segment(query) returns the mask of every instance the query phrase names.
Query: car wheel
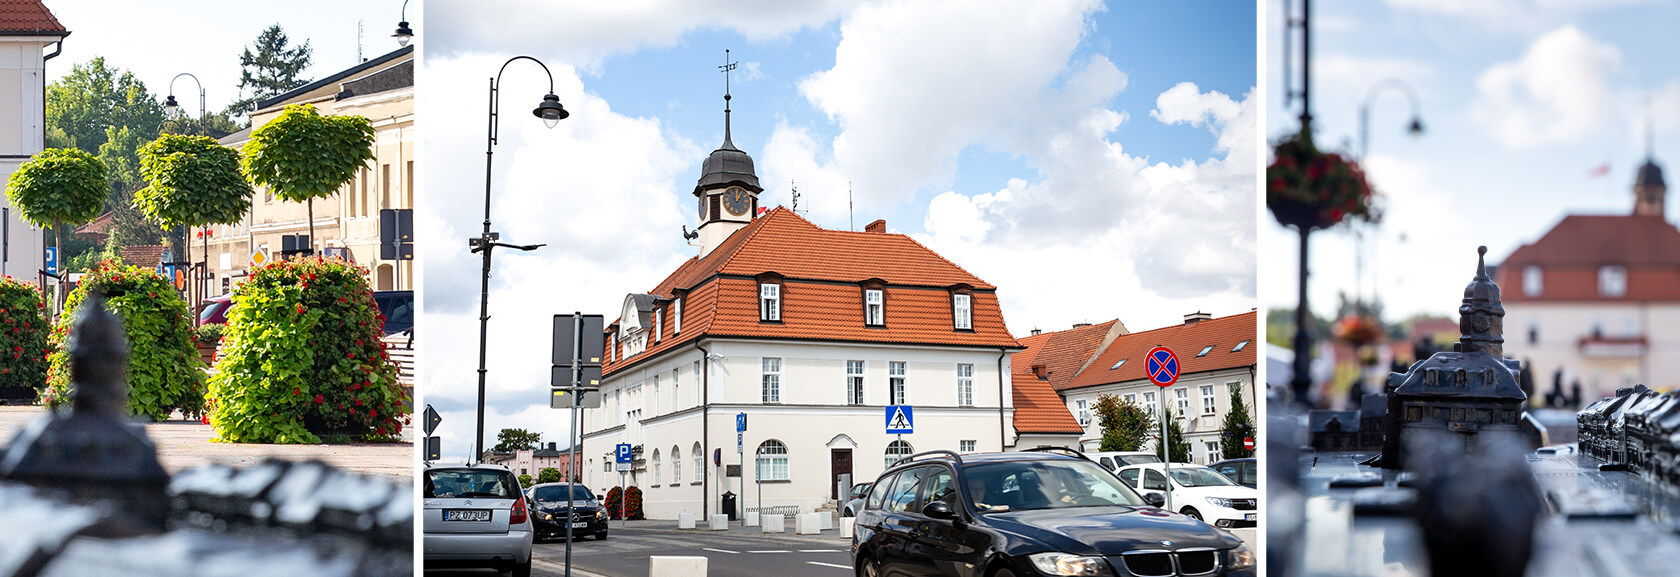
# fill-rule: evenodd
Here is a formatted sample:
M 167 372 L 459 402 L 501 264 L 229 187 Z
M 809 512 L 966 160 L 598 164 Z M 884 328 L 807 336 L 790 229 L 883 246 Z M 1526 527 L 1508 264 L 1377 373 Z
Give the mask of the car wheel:
M 880 577 L 880 571 L 879 564 L 872 559 L 866 557 L 860 559 L 861 563 L 856 570 L 857 577 Z
M 991 577 L 1015 577 L 1013 571 L 1007 568 L 1000 568 L 992 574 Z
M 514 566 L 511 573 L 512 577 L 530 577 L 532 569 L 532 562 L 529 560 L 522 564 Z
M 607 540 L 608 536 L 608 532 L 604 530 L 596 534 L 595 533 L 595 538 L 602 541 Z
M 1195 508 L 1187 507 L 1180 512 L 1183 514 L 1196 520 L 1201 521 L 1204 519 Z

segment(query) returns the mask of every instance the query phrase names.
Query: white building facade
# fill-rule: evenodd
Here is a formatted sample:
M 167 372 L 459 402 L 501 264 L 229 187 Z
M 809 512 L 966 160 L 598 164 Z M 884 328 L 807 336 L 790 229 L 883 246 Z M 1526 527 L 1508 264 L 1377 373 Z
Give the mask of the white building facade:
M 62 42 L 69 33 L 43 4 L 36 2 L 10 7 L 8 18 L 0 26 L 0 178 L 8 178 L 23 163 L 45 148 L 45 111 L 46 61 L 59 53 Z M 6 197 L 0 196 L 0 275 L 9 276 L 29 282 L 37 279 L 37 272 L 44 267 L 46 241 L 42 230 L 24 221 Z

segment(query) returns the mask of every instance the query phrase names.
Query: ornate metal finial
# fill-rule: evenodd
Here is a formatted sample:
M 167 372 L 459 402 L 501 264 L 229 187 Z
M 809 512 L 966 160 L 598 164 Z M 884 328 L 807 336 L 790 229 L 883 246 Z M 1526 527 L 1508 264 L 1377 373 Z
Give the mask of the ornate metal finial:
M 1503 330 L 1503 317 L 1505 313 L 1501 302 L 1500 289 L 1487 274 L 1485 262 L 1486 247 L 1481 245 L 1478 249 L 1478 263 L 1476 276 L 1465 288 L 1463 300 L 1459 309 L 1461 330 L 1460 349 L 1466 353 L 1481 351 L 1502 358 Z
M 1485 262 L 1485 255 L 1487 251 L 1487 247 L 1483 245 L 1478 247 L 1478 266 L 1476 280 L 1490 280 L 1486 273 Z
M 71 379 L 75 389 L 73 407 L 75 411 L 125 417 L 129 414 L 125 371 L 128 363 L 129 350 L 121 319 L 109 310 L 101 293 L 93 292 L 81 307 L 70 336 L 69 347 L 71 355 Z
M 737 63 L 730 60 L 729 55 L 730 51 L 726 48 L 726 55 L 725 64 L 717 67 L 724 73 L 726 80 L 726 92 L 724 99 L 726 104 L 725 115 L 725 138 L 722 148 L 733 149 L 734 147 L 731 137 L 730 117 L 731 113 L 730 106 L 730 101 L 732 98 L 730 91 L 730 72 L 737 68 Z

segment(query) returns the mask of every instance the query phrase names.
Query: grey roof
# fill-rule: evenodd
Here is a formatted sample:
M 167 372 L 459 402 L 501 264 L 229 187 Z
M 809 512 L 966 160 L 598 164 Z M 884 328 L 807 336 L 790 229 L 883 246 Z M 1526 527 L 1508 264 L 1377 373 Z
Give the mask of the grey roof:
M 1391 378 L 1403 378 L 1393 394 L 1416 397 L 1474 398 L 1523 400 L 1528 397 L 1521 389 L 1517 376 L 1520 369 L 1520 361 L 1498 357 L 1479 351 L 1466 353 L 1454 352 L 1436 353 L 1404 374 L 1392 374 Z M 1462 369 L 1466 374 L 1466 383 L 1461 386 L 1454 383 L 1455 372 Z
M 324 86 L 338 83 L 361 72 L 383 66 L 403 56 L 413 53 L 416 44 L 411 44 L 397 50 L 366 61 L 329 76 L 304 85 L 284 93 L 256 102 L 255 110 L 267 109 L 282 103 L 292 98 L 318 89 Z
M 654 306 L 657 301 L 658 297 L 650 294 L 631 294 L 630 297 L 636 306 L 638 314 L 638 321 L 640 326 L 651 329 L 653 322 Z
M 703 163 L 701 176 L 695 189 L 695 194 L 700 195 L 703 190 L 733 184 L 740 185 L 758 192 L 762 190 L 754 170 L 754 161 L 747 153 L 738 149 L 727 139 L 723 146 L 711 153 Z
M 1654 163 L 1654 159 L 1649 159 L 1638 169 L 1635 187 L 1650 186 L 1665 187 L 1661 167 Z
M 337 99 L 372 94 L 405 88 L 411 88 L 414 84 L 413 60 L 411 59 L 361 78 L 343 83 Z
M 224 146 L 230 146 L 250 140 L 250 136 L 252 128 L 248 127 L 237 132 L 229 134 L 218 139 L 218 143 Z

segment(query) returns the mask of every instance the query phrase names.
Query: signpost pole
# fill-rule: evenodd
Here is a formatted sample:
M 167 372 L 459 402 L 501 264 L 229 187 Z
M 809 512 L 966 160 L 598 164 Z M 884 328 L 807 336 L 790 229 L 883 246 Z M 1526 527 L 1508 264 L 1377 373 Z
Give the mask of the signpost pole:
M 579 386 L 582 379 L 582 369 L 583 317 L 581 312 L 575 312 L 573 316 L 573 351 L 571 371 L 572 377 L 569 389 L 572 398 L 570 413 L 571 421 L 568 428 L 568 459 L 566 468 L 567 484 L 565 499 L 567 500 L 565 568 L 564 577 L 571 577 L 572 550 L 574 535 L 573 526 L 578 517 L 575 510 L 575 467 L 580 395 Z
M 1165 502 L 1167 510 L 1172 511 L 1172 480 L 1170 474 L 1170 467 L 1171 447 L 1168 436 L 1167 421 L 1169 417 L 1167 410 L 1167 402 L 1166 388 L 1161 388 L 1161 409 L 1162 407 L 1160 445 L 1162 449 L 1163 460 L 1163 469 L 1166 477 L 1165 494 Z
M 1156 346 L 1146 353 L 1145 367 L 1147 378 L 1160 389 L 1161 420 L 1160 427 L 1161 431 L 1158 446 L 1161 452 L 1165 484 L 1164 506 L 1168 511 L 1172 511 L 1172 480 L 1170 470 L 1172 448 L 1168 434 L 1168 421 L 1171 417 L 1168 410 L 1168 389 L 1177 381 L 1181 368 L 1175 353 L 1163 346 Z

